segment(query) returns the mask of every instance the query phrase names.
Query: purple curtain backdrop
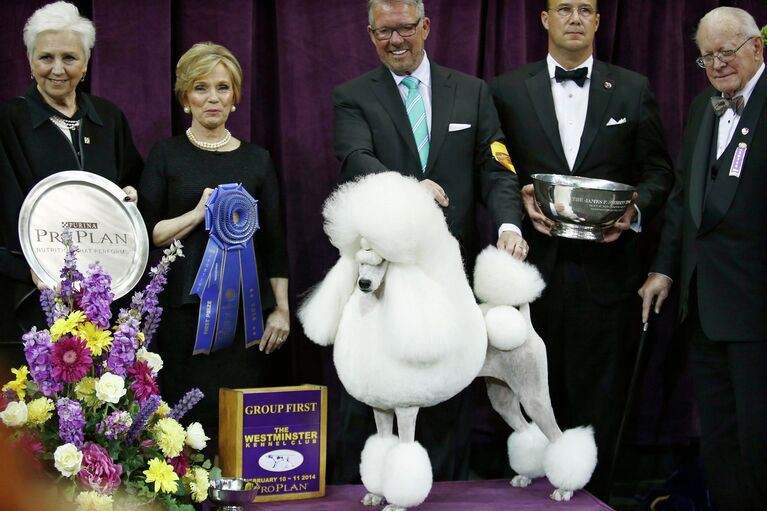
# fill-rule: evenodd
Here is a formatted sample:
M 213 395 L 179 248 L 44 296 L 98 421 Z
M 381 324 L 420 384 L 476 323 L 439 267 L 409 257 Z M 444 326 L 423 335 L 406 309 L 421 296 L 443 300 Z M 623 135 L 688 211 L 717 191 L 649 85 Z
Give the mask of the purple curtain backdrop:
M 97 40 L 84 89 L 113 101 L 127 114 L 136 143 L 145 157 L 155 141 L 182 132 L 190 123 L 172 96 L 175 61 L 194 42 L 210 40 L 229 46 L 245 68 L 243 102 L 230 118 L 229 127 L 236 136 L 268 147 L 277 163 L 282 183 L 289 240 L 291 303 L 294 311 L 299 295 L 320 280 L 336 257 L 322 230 L 321 204 L 338 180 L 338 164 L 333 155 L 331 90 L 337 85 L 379 64 L 366 32 L 365 0 L 230 0 L 224 4 L 205 0 L 81 0 L 74 2 L 97 26 Z M 734 5 L 750 11 L 760 25 L 767 23 L 767 4 L 758 0 L 723 2 L 712 0 L 605 0 L 600 3 L 601 23 L 596 40 L 596 57 L 640 72 L 649 78 L 659 102 L 670 151 L 675 156 L 679 148 L 688 105 L 693 96 L 707 84 L 705 74 L 693 62 L 698 53 L 691 38 L 698 19 L 717 5 Z M 546 34 L 540 23 L 541 0 L 427 0 L 427 15 L 432 19 L 432 31 L 425 47 L 434 61 L 489 80 L 506 70 L 546 56 Z M 685 368 L 685 351 L 675 338 L 669 306 L 654 323 L 630 440 L 645 444 L 682 441 L 695 432 Z M 22 93 L 31 81 L 21 35 L 24 22 L 44 0 L 3 1 L 0 68 L 5 70 L 0 87 L 0 102 Z M 290 343 L 273 360 L 283 383 L 323 382 L 331 386 L 331 397 L 338 386 L 328 352 L 308 343 L 295 321 Z M 651 229 L 646 255 L 651 256 L 658 225 Z M 331 403 L 331 436 L 334 410 Z

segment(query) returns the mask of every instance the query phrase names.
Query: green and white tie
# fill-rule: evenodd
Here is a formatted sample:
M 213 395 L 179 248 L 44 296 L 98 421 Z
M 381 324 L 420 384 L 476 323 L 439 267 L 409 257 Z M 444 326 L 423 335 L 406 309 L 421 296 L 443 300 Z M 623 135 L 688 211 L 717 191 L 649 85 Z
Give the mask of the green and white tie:
M 425 171 L 428 159 L 429 149 L 429 136 L 425 109 L 423 99 L 419 91 L 419 80 L 411 76 L 407 76 L 401 81 L 408 89 L 408 95 L 406 99 L 406 109 L 409 121 L 411 125 L 417 148 L 420 160 L 422 173 Z

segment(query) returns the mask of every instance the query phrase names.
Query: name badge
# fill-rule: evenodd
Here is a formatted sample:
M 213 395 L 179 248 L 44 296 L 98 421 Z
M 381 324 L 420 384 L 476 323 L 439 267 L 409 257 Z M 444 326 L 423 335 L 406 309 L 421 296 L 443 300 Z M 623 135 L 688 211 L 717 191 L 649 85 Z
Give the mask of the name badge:
M 738 146 L 733 157 L 732 163 L 728 175 L 734 177 L 739 178 L 742 170 L 743 165 L 747 151 L 747 144 L 741 141 Z

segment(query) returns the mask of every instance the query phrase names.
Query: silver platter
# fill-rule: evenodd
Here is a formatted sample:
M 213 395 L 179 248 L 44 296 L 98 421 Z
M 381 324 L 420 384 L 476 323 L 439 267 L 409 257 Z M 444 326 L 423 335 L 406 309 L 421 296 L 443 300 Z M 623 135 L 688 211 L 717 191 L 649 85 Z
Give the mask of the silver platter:
M 135 203 L 125 201 L 126 194 L 115 184 L 107 179 L 93 173 L 81 171 L 61 171 L 41 181 L 29 192 L 21 207 L 18 230 L 23 253 L 30 267 L 47 286 L 53 288 L 60 282 L 60 271 L 63 266 L 66 250 L 59 237 L 65 225 L 69 226 L 73 241 L 79 248 L 77 263 L 78 270 L 85 274 L 90 263 L 99 262 L 112 278 L 112 290 L 116 299 L 130 292 L 140 279 L 146 267 L 149 249 L 146 227 Z

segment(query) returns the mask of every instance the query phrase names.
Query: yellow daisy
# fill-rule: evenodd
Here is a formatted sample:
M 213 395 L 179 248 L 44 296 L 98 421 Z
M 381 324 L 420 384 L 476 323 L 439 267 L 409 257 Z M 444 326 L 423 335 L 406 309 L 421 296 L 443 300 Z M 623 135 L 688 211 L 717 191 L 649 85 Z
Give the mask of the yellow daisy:
M 162 492 L 169 493 L 175 493 L 178 488 L 178 475 L 174 472 L 173 467 L 160 458 L 154 458 L 149 461 L 149 468 L 143 471 L 146 477 L 146 484 L 154 482 L 154 493 Z
M 107 350 L 111 347 L 113 339 L 110 331 L 98 328 L 98 326 L 91 322 L 86 322 L 77 327 L 77 335 L 82 338 L 86 339 L 87 343 L 87 347 L 91 350 L 93 356 L 100 356 L 103 351 Z
M 29 371 L 27 366 L 23 365 L 17 369 L 12 367 L 11 372 L 17 377 L 4 385 L 1 390 L 3 391 L 10 390 L 14 391 L 20 401 L 22 399 L 26 396 L 26 391 Z
M 59 318 L 50 328 L 50 334 L 52 342 L 54 342 L 63 335 L 69 333 L 76 333 L 78 326 L 86 320 L 85 314 L 79 310 L 75 310 L 68 315 L 67 318 Z
M 175 420 L 168 417 L 159 419 L 154 428 L 154 438 L 158 447 L 161 449 L 165 457 L 170 458 L 174 458 L 178 456 L 183 449 L 186 437 L 186 430 Z

